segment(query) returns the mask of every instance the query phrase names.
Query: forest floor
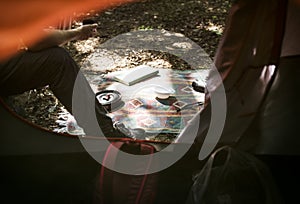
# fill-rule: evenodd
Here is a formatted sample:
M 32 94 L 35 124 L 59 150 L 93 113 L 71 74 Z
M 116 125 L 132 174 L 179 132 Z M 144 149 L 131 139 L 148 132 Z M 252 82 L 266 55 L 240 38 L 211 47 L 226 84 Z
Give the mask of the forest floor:
M 79 14 L 76 17 L 77 21 L 73 21 L 73 26 L 79 26 L 82 20 L 87 18 L 95 21 L 98 25 L 99 36 L 83 41 L 71 42 L 64 46 L 70 53 L 76 62 L 81 66 L 84 61 L 95 51 L 94 48 L 119 35 L 133 31 L 159 29 L 181 34 L 199 45 L 208 55 L 212 60 L 214 56 L 225 25 L 225 20 L 229 9 L 231 5 L 231 1 L 221 0 L 144 0 L 111 8 L 100 12 L 96 11 L 90 11 L 89 13 Z M 19 95 L 8 97 L 7 102 L 12 109 L 18 114 L 33 123 L 47 129 L 54 130 L 60 127 L 57 121 L 64 108 L 48 88 L 46 87 L 29 91 Z M 143 51 L 139 52 L 130 52 L 120 57 L 123 64 L 116 64 L 115 67 L 128 67 L 141 64 L 146 61 L 154 61 L 159 65 L 168 66 L 174 69 L 189 69 L 189 65 L 176 57 L 165 53 L 149 51 Z

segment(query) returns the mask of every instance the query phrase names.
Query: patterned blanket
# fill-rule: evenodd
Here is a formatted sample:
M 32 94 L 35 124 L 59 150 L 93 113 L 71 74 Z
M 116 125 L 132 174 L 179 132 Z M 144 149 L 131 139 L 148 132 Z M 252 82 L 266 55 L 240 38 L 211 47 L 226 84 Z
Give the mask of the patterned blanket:
M 191 85 L 192 82 L 196 80 L 204 82 L 208 70 L 198 71 L 190 71 L 160 70 L 160 77 L 143 82 L 137 86 L 130 86 L 122 85 L 118 82 L 114 82 L 108 79 L 101 85 L 100 89 L 115 89 L 119 90 L 124 100 L 123 106 L 116 110 L 108 114 L 112 119 L 114 121 L 118 121 L 131 128 L 142 128 L 149 133 L 179 133 L 187 124 L 190 119 L 200 110 L 201 106 L 194 103 L 204 101 L 204 94 L 194 91 Z M 166 99 L 161 99 L 157 98 L 154 90 L 156 86 L 162 86 L 171 88 L 175 90 L 175 94 Z

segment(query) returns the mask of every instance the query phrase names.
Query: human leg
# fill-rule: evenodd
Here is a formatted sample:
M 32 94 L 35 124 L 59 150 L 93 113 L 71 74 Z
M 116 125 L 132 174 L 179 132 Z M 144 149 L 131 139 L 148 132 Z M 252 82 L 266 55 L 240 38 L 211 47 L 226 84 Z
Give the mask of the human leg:
M 63 48 L 56 47 L 36 52 L 22 52 L 6 62 L 0 64 L 1 86 L 0 90 L 2 95 L 8 95 L 19 94 L 29 90 L 49 85 L 54 94 L 71 113 L 71 98 L 74 82 L 79 69 L 75 62 L 71 58 L 67 52 Z
M 73 93 L 75 82 L 80 82 L 76 89 L 78 91 L 76 97 L 75 101 L 81 100 L 80 107 L 75 107 L 82 110 L 80 115 L 77 115 L 76 119 L 79 125 L 84 128 L 84 129 L 87 134 L 97 133 L 89 130 L 91 126 L 93 115 L 97 114 L 97 127 L 100 126 L 102 131 L 105 136 L 123 136 L 114 130 L 111 119 L 105 114 L 103 107 L 96 103 L 96 113 L 95 110 L 95 103 L 89 103 L 90 101 L 94 101 L 94 93 L 76 63 L 72 58 L 67 51 L 59 47 L 56 47 L 37 52 L 22 52 L 11 59 L 0 64 L 0 95 L 8 95 L 17 94 L 36 88 L 42 87 L 48 85 L 55 95 L 72 115 L 74 111 L 73 102 Z

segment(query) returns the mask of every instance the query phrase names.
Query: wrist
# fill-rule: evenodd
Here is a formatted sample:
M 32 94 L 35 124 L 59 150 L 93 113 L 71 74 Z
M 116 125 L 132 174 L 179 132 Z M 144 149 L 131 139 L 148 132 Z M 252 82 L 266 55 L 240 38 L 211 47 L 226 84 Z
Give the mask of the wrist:
M 69 39 L 72 40 L 78 40 L 80 38 L 81 32 L 80 28 L 74 28 L 76 29 L 69 30 Z

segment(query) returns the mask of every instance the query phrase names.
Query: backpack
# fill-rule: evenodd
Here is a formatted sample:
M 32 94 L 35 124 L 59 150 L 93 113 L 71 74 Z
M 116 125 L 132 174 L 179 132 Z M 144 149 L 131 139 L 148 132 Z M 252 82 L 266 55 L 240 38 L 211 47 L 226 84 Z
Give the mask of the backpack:
M 157 184 L 158 176 L 156 173 L 148 174 L 146 171 L 144 175 L 131 175 L 125 174 L 108 169 L 105 165 L 109 162 L 114 166 L 119 162 L 121 162 L 118 156 L 118 151 L 115 151 L 110 147 L 115 146 L 119 150 L 124 151 L 128 153 L 140 155 L 151 154 L 155 152 L 155 148 L 150 144 L 138 142 L 128 140 L 124 141 L 111 142 L 110 146 L 107 148 L 102 164 L 100 171 L 100 174 L 97 181 L 95 194 L 94 199 L 94 203 L 101 204 L 149 204 L 154 203 L 155 198 L 157 190 Z M 141 165 L 151 165 L 151 159 L 142 164 L 137 164 L 137 168 L 142 167 Z
M 204 166 L 199 173 L 195 175 L 193 179 L 194 181 L 189 194 L 186 204 L 263 204 L 277 204 L 282 203 L 282 199 L 274 182 L 270 172 L 266 165 L 254 156 L 245 152 L 240 151 L 228 146 L 223 146 L 213 152 L 206 162 Z

